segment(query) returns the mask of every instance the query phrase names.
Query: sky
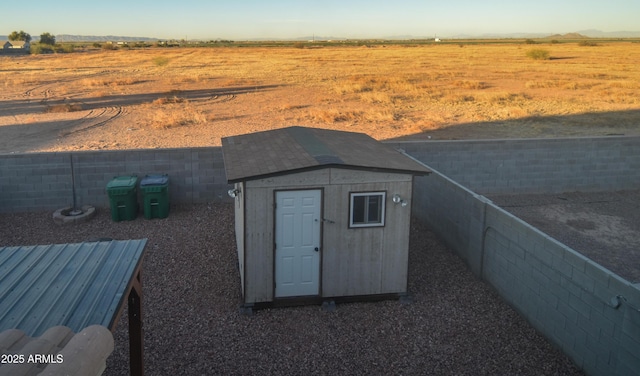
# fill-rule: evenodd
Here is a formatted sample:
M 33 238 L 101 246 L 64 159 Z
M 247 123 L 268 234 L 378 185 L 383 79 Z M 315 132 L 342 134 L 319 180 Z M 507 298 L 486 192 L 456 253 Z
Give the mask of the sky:
M 389 1 L 367 0 L 325 0 L 319 1 L 295 0 L 224 0 L 199 1 L 191 0 L 169 1 L 160 0 L 102 1 L 36 0 L 27 2 L 29 9 L 25 16 L 5 18 L 0 22 L 0 35 L 22 30 L 34 36 L 47 32 L 55 35 L 66 34 L 103 36 L 107 35 L 172 39 L 228 39 L 232 40 L 297 38 L 311 36 L 345 38 L 380 38 L 397 36 L 442 37 L 464 34 L 480 35 L 488 33 L 564 33 L 592 29 L 608 32 L 619 31 L 640 31 L 640 1 L 636 0 L 474 0 L 441 0 L 437 1 L 397 0 Z

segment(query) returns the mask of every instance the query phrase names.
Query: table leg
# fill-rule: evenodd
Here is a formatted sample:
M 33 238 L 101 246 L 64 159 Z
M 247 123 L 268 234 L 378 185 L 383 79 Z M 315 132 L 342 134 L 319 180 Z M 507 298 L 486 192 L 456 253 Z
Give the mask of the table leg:
M 144 376 L 144 351 L 143 338 L 144 334 L 143 327 L 142 304 L 142 285 L 140 272 L 138 273 L 134 282 L 128 298 L 129 339 L 130 345 L 130 369 L 131 375 L 135 375 Z

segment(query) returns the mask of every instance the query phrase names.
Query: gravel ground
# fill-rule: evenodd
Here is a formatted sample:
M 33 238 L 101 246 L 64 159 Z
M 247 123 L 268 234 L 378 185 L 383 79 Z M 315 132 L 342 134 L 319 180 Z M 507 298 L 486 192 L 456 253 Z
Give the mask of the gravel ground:
M 631 282 L 640 283 L 640 190 L 588 193 L 577 192 L 558 194 L 541 194 L 488 196 L 494 203 L 603 266 Z
M 149 238 L 143 267 L 145 344 L 145 370 L 148 375 L 276 374 L 281 375 L 333 374 L 344 375 L 396 374 L 477 375 L 578 375 L 582 373 L 564 354 L 550 344 L 485 284 L 473 276 L 458 257 L 446 248 L 421 224 L 414 222 L 411 231 L 409 289 L 414 298 L 413 303 L 405 304 L 398 301 L 339 304 L 334 312 L 326 312 L 315 306 L 261 310 L 248 317 L 239 313 L 240 285 L 233 232 L 233 206 L 225 204 L 172 207 L 169 218 L 161 220 L 138 219 L 130 222 L 112 223 L 107 210 L 101 210 L 90 222 L 69 227 L 58 227 L 51 221 L 51 213 L 8 214 L 0 216 L 0 246 L 77 242 L 99 238 Z M 128 332 L 125 312 L 115 332 L 116 348 L 108 360 L 106 375 L 128 375 Z

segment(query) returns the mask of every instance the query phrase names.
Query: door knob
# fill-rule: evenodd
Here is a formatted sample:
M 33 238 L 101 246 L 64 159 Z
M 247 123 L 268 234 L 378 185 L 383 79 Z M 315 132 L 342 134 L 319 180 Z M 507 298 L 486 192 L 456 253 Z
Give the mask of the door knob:
M 316 247 L 315 246 L 314 251 L 318 252 L 320 250 L 318 249 L 320 248 Z

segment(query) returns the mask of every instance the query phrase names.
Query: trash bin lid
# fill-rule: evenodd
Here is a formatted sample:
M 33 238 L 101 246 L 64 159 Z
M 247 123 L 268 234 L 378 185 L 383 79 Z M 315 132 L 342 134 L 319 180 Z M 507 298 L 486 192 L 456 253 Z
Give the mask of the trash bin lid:
M 137 177 L 135 176 L 122 176 L 118 177 L 115 177 L 108 183 L 106 188 L 108 189 L 117 188 L 135 188 L 137 181 Z
M 140 186 L 149 186 L 162 185 L 166 185 L 168 182 L 168 176 L 166 175 L 149 175 L 142 179 L 140 183 Z

